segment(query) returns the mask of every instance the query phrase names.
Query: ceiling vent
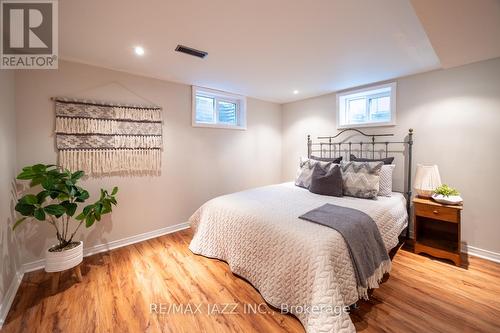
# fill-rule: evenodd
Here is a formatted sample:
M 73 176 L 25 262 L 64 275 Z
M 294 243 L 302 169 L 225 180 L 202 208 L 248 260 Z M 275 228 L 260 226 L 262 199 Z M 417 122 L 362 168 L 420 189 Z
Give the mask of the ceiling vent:
M 181 45 L 177 45 L 177 46 L 175 49 L 175 51 L 187 54 L 193 56 L 201 58 L 205 58 L 208 54 L 207 52 L 195 49 Z

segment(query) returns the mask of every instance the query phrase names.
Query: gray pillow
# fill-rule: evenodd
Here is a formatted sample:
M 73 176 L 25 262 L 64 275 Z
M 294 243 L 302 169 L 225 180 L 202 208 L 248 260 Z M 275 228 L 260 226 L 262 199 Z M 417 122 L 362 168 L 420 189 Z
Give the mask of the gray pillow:
M 317 164 L 324 170 L 328 170 L 332 165 L 336 165 L 331 162 L 323 162 L 311 159 L 301 159 L 295 182 L 295 185 L 304 188 L 309 189 L 311 183 L 311 179 L 314 166 Z
M 341 167 L 343 174 L 343 191 L 344 195 L 369 199 L 375 199 L 379 193 L 380 173 L 381 169 L 384 163 L 382 162 L 342 162 Z
M 350 161 L 363 162 L 384 162 L 385 165 L 389 165 L 393 163 L 394 157 L 390 157 L 377 159 L 359 158 L 352 154 L 350 154 Z
M 343 197 L 343 182 L 342 173 L 339 165 L 335 165 L 327 170 L 322 169 L 318 163 L 313 168 L 313 169 L 309 191 L 316 194 L 332 196 L 339 197 Z
M 330 162 L 338 164 L 342 161 L 343 157 L 342 156 L 334 158 L 323 157 L 311 156 L 310 159 L 311 159 L 324 162 Z

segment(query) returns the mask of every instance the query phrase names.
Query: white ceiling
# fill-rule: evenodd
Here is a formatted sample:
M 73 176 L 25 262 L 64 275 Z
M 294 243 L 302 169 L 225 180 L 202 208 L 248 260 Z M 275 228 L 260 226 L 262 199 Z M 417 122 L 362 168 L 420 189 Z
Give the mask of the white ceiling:
M 61 0 L 59 4 L 59 33 L 61 58 L 172 81 L 198 85 L 282 103 L 305 98 L 360 85 L 439 68 L 440 63 L 409 0 L 177 0 L 150 0 L 146 1 L 120 0 Z M 178 43 L 209 52 L 208 57 L 204 60 L 173 52 Z M 132 52 L 135 45 L 142 45 L 147 53 L 139 58 Z M 293 95 L 295 89 L 300 93 Z
M 447 68 L 488 59 L 500 56 L 500 0 L 411 0 L 415 10 L 427 33 L 443 67 Z

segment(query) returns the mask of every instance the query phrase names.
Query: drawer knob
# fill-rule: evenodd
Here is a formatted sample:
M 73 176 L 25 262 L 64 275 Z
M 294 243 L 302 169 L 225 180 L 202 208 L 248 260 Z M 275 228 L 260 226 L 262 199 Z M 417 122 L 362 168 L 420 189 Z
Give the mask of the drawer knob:
M 435 214 L 439 214 L 439 211 L 438 210 L 434 210 L 433 213 Z

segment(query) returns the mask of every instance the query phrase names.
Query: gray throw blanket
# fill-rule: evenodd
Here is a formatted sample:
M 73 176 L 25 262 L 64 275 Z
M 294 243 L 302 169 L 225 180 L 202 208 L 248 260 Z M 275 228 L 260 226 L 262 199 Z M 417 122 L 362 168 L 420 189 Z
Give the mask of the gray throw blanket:
M 367 289 L 377 287 L 385 272 L 390 271 L 391 263 L 379 230 L 376 224 L 370 216 L 361 211 L 354 209 L 330 204 L 326 204 L 318 208 L 311 210 L 298 218 L 327 226 L 336 230 L 343 236 L 349 250 L 357 281 L 358 289 L 362 297 L 367 298 Z

